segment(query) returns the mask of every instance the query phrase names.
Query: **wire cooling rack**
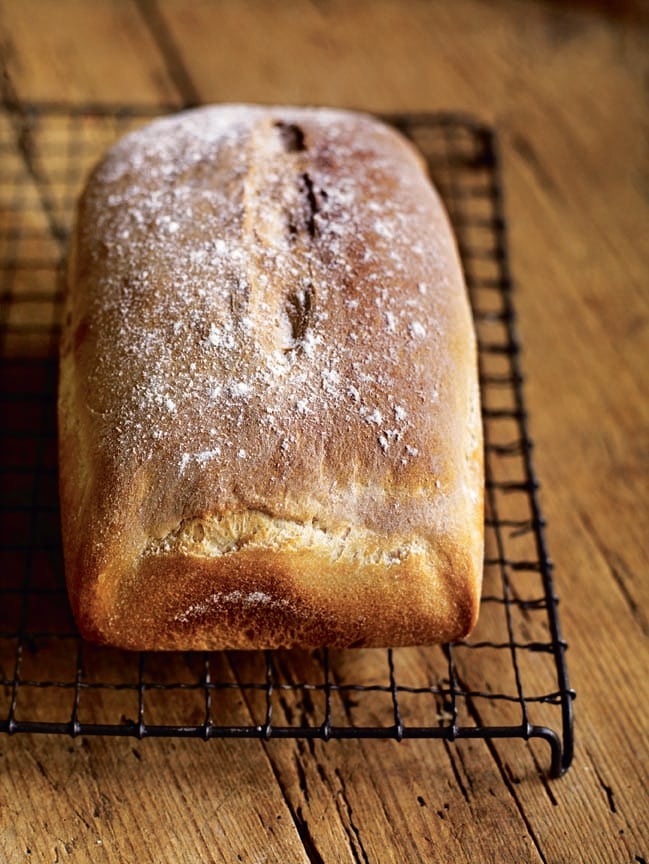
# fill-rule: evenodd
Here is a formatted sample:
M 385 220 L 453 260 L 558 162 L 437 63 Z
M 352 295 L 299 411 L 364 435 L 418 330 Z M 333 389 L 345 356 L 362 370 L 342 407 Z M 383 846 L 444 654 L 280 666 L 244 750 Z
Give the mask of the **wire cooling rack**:
M 523 397 L 495 137 L 489 127 L 461 115 L 402 115 L 385 117 L 411 138 L 423 153 L 456 229 L 478 334 L 486 458 L 486 557 L 480 622 L 471 640 L 438 647 L 377 650 L 135 654 L 86 644 L 78 637 L 65 594 L 58 522 L 56 435 L 56 356 L 62 296 L 62 266 L 76 198 L 87 173 L 102 151 L 121 134 L 142 124 L 162 109 L 10 105 L 0 117 L 0 403 L 2 407 L 0 470 L 2 481 L 0 532 L 0 730 L 9 733 L 51 733 L 89 735 L 213 737 L 410 738 L 546 739 L 551 749 L 550 775 L 557 776 L 568 768 L 573 754 L 572 703 L 550 562 L 547 553 Z

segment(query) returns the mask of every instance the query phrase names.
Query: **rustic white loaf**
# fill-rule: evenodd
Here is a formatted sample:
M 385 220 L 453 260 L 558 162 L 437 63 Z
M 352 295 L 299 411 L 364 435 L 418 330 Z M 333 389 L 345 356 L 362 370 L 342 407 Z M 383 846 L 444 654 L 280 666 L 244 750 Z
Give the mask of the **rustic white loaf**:
M 72 609 L 84 637 L 131 649 L 207 649 L 291 646 L 373 646 L 440 642 L 465 636 L 477 619 L 483 555 L 483 468 L 475 338 L 458 256 L 445 213 L 412 147 L 397 132 L 366 116 L 334 110 L 225 106 L 204 108 L 161 119 L 119 141 L 96 168 L 81 199 L 71 253 L 61 353 L 59 414 L 61 505 L 66 573 Z

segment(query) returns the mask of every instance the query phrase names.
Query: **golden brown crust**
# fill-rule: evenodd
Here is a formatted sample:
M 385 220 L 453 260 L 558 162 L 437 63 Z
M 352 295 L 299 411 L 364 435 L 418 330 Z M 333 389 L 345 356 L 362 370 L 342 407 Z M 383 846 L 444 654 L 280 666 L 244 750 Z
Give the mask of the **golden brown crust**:
M 61 357 L 59 413 L 61 494 L 66 572 L 73 611 L 85 637 L 136 649 L 425 644 L 463 637 L 476 621 L 482 566 L 482 451 L 474 335 L 458 258 L 445 214 L 410 145 L 392 130 L 363 115 L 327 110 L 223 106 L 192 111 L 156 122 L 118 142 L 94 172 L 82 198 L 72 253 Z

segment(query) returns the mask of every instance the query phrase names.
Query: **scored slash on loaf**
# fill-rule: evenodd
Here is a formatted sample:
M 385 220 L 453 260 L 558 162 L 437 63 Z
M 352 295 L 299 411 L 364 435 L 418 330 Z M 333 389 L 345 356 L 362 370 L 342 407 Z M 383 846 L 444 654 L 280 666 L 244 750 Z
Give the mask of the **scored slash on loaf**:
M 95 641 L 140 650 L 402 645 L 441 642 L 464 637 L 476 622 L 483 555 L 483 463 L 475 337 L 458 256 L 446 215 L 413 147 L 394 130 L 367 116 L 338 110 L 232 106 L 205 107 L 155 121 L 117 142 L 93 172 L 80 201 L 71 252 L 61 352 L 59 410 L 61 503 L 66 576 L 71 604 L 82 635 Z

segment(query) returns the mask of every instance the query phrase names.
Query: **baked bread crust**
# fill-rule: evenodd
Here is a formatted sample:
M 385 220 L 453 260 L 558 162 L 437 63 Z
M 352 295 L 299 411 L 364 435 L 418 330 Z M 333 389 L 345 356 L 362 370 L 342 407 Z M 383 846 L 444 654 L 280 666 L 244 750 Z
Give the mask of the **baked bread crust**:
M 475 339 L 458 255 L 446 215 L 412 146 L 392 129 L 364 115 L 341 111 L 233 105 L 198 109 L 156 121 L 119 141 L 95 169 L 81 199 L 71 252 L 60 365 L 59 416 L 61 506 L 66 575 L 71 605 L 82 635 L 95 641 L 140 650 L 406 645 L 442 642 L 466 636 L 477 619 L 483 556 L 483 463 Z

